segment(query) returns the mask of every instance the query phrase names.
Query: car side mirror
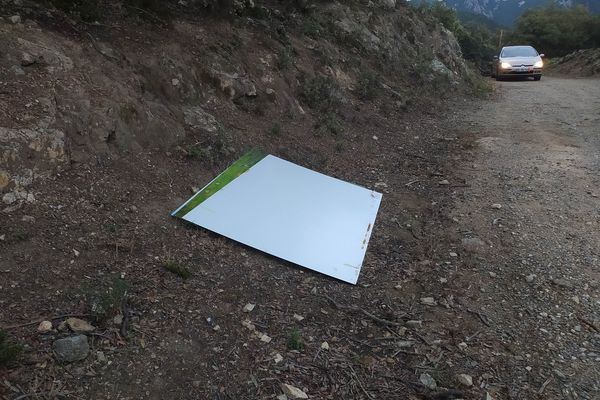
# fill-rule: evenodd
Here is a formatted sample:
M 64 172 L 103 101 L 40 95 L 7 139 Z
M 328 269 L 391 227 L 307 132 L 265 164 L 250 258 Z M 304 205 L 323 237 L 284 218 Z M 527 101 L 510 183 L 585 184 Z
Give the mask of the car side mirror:
M 541 56 L 539 57 L 545 57 L 545 54 L 543 53 L 539 55 Z

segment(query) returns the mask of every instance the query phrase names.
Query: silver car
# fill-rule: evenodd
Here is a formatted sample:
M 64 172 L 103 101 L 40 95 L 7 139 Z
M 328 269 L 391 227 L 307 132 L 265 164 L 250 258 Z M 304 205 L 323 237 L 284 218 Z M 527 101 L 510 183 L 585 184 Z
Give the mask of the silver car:
M 492 76 L 499 80 L 509 77 L 532 77 L 537 81 L 541 80 L 542 75 L 544 54 L 539 54 L 532 46 L 504 46 L 500 52 L 499 56 L 494 56 L 494 61 L 492 65 Z

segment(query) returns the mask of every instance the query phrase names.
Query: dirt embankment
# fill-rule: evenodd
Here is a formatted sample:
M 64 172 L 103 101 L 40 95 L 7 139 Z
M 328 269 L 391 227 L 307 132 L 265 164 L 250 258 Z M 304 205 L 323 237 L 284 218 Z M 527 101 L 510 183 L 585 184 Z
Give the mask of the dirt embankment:
M 557 59 L 551 59 L 548 68 L 548 73 L 561 76 L 582 77 L 593 77 L 600 76 L 600 49 L 587 49 L 583 50 L 579 50 Z

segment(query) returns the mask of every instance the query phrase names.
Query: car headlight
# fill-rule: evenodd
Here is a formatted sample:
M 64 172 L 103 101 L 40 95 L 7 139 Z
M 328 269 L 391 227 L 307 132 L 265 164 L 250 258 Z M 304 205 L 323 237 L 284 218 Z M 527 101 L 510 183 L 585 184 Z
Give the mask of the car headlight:
M 543 61 L 541 60 L 536 62 L 535 61 L 534 67 L 537 68 L 542 68 L 543 66 Z
M 511 64 L 510 64 L 506 62 L 502 62 L 501 64 L 501 68 L 504 69 L 508 69 L 512 67 Z

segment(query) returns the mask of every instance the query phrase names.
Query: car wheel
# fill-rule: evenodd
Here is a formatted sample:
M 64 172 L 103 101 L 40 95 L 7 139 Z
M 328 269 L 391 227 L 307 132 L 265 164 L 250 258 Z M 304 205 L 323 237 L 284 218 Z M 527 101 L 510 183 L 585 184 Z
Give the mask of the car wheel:
M 536 81 L 540 81 L 542 76 L 540 75 L 536 75 L 535 77 L 534 75 L 534 80 Z

